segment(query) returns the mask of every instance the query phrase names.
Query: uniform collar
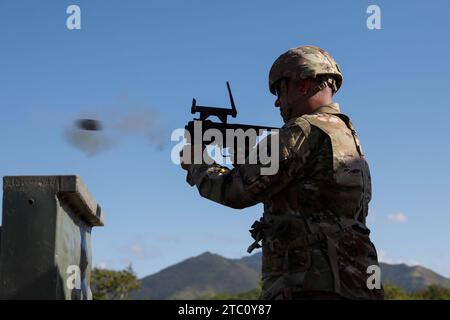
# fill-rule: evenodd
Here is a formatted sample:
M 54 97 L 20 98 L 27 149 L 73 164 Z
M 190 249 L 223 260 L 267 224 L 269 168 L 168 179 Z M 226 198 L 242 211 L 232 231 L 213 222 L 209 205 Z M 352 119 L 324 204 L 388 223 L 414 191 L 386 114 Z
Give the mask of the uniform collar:
M 340 113 L 339 103 L 331 103 L 331 104 L 325 105 L 320 107 L 313 112 L 314 113 L 327 113 L 336 114 Z
M 340 112 L 340 108 L 338 103 L 332 103 L 330 104 L 321 106 L 312 113 L 310 114 L 324 113 L 335 114 L 339 114 Z M 293 118 L 285 122 L 284 126 L 288 126 L 294 124 L 297 118 Z

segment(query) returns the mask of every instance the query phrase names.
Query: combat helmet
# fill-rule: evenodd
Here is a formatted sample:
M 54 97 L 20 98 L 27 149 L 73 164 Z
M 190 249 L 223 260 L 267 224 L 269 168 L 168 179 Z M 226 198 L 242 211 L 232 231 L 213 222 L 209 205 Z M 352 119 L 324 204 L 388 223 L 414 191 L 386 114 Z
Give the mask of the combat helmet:
M 333 94 L 338 91 L 342 84 L 343 78 L 339 67 L 333 58 L 325 51 L 317 46 L 306 45 L 290 49 L 278 57 L 272 66 L 269 75 L 269 89 L 272 94 L 276 95 L 276 85 L 281 79 L 296 80 L 314 78 L 318 80 L 319 84 L 314 91 L 317 92 L 328 86 L 333 90 Z

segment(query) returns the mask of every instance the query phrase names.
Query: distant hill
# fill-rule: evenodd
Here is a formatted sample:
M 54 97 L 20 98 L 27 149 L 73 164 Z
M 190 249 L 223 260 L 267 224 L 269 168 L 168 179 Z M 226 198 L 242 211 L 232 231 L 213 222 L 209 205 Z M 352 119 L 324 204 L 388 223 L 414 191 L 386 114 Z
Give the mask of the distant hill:
M 225 258 L 219 255 L 206 252 L 196 257 L 190 258 L 150 276 L 141 279 L 141 290 L 131 295 L 132 298 L 145 299 L 195 299 L 220 293 L 237 293 L 250 290 L 256 287 L 259 279 L 259 270 L 240 262 L 240 260 L 233 260 Z
M 223 293 L 234 294 L 251 290 L 257 287 L 259 279 L 261 264 L 261 252 L 239 259 L 228 259 L 216 254 L 207 252 L 198 256 L 190 258 L 154 274 L 141 279 L 141 289 L 130 296 L 135 299 L 198 299 Z M 450 280 L 430 270 L 420 266 L 409 266 L 402 264 L 392 265 L 380 262 L 383 283 L 391 283 L 409 292 L 422 289 L 432 284 L 450 288 Z
M 391 283 L 403 289 L 408 292 L 413 292 L 427 287 L 431 285 L 438 285 L 443 287 L 450 288 L 450 279 L 444 277 L 429 269 L 419 266 L 410 266 L 403 264 L 397 264 L 393 265 L 384 263 L 380 263 L 382 278 L 382 283 Z

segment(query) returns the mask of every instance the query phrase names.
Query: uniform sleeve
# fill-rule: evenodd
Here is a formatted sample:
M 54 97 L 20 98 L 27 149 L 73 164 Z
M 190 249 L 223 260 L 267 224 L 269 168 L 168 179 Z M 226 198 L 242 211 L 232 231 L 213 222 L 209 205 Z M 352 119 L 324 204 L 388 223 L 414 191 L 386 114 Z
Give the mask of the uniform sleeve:
M 280 129 L 279 133 L 268 139 L 267 143 L 260 143 L 259 146 L 266 145 L 271 151 L 278 149 L 269 147 L 278 140 L 279 146 L 277 155 L 272 155 L 271 160 L 277 157 L 278 167 L 271 175 L 266 173 L 274 169 L 267 170 L 269 166 L 273 166 L 273 162 L 267 165 L 257 164 L 245 164 L 231 170 L 226 167 L 215 164 L 210 165 L 204 164 L 191 165 L 188 171 L 187 181 L 191 186 L 195 185 L 198 189 L 201 196 L 231 208 L 240 209 L 252 206 L 276 194 L 285 188 L 293 179 L 297 171 L 302 168 L 307 161 L 311 152 L 308 142 L 308 133 L 306 121 L 305 119 L 301 126 L 297 125 L 285 126 Z M 270 139 L 275 139 L 271 144 Z M 266 152 L 263 146 L 262 152 Z M 256 149 L 251 152 L 257 152 Z

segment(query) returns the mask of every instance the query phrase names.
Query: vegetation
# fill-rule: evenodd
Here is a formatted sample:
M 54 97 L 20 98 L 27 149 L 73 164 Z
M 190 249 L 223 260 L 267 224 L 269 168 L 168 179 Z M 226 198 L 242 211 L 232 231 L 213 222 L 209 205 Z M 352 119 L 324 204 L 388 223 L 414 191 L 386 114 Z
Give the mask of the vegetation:
M 431 285 L 425 289 L 418 291 L 413 294 L 414 299 L 427 300 L 450 300 L 450 289 L 448 288 L 441 287 L 436 285 Z
M 385 300 L 411 300 L 413 299 L 412 295 L 407 293 L 406 291 L 394 285 L 390 284 L 385 284 L 384 286 Z
M 260 288 L 257 288 L 243 293 L 233 294 L 235 295 L 229 294 L 221 294 L 214 296 L 209 297 L 206 299 L 211 300 L 258 300 L 259 296 L 260 296 L 261 290 Z
M 420 290 L 412 293 L 409 293 L 391 284 L 384 285 L 385 295 L 385 299 L 390 300 L 450 300 L 450 289 L 434 285 L 429 286 L 425 289 Z
M 140 282 L 137 278 L 131 266 L 121 271 L 117 271 L 105 269 L 94 268 L 91 273 L 91 288 L 94 300 L 127 300 L 130 292 L 140 288 Z
M 434 285 L 430 286 L 425 289 L 421 290 L 411 293 L 409 293 L 398 287 L 394 285 L 390 284 L 384 285 L 385 296 L 385 300 L 450 300 L 450 289 Z M 222 294 L 214 296 L 209 297 L 209 299 L 214 300 L 257 300 L 262 289 L 258 288 L 247 292 L 231 295 L 233 294 Z

